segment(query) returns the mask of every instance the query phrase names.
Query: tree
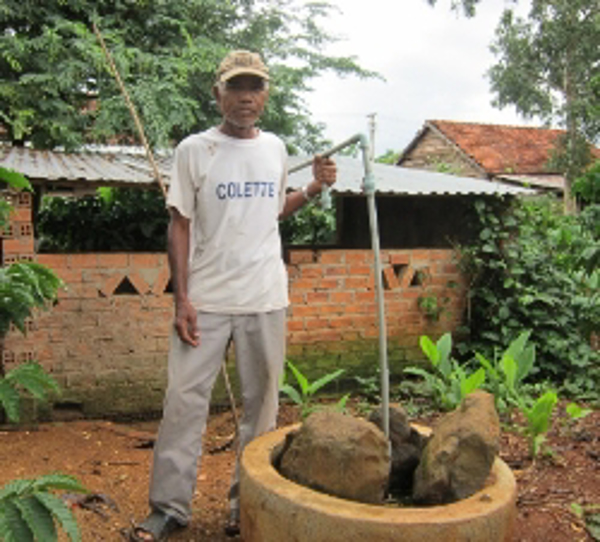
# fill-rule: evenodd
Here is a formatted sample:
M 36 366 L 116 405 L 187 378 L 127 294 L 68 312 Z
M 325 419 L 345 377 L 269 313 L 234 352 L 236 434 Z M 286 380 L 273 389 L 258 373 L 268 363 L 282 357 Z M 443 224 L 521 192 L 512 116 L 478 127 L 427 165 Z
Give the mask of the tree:
M 461 8 L 466 16 L 470 17 L 474 16 L 476 11 L 476 7 L 480 0 L 452 0 L 451 5 L 453 10 L 458 10 Z M 427 0 L 430 5 L 435 6 L 438 0 Z
M 113 55 L 120 73 L 143 119 L 151 146 L 164 146 L 194 130 L 205 128 L 216 122 L 219 116 L 210 92 L 216 66 L 230 48 L 246 48 L 260 51 L 270 66 L 273 80 L 270 104 L 264 118 L 263 126 L 282 135 L 293 149 L 315 150 L 323 128 L 311 121 L 302 98 L 312 78 L 328 70 L 344 75 L 367 77 L 374 74 L 359 67 L 353 57 L 334 57 L 323 54 L 324 46 L 335 40 L 322 29 L 321 22 L 335 9 L 327 3 L 304 3 L 299 0 L 185 0 L 175 2 L 156 0 L 57 0 L 41 3 L 4 0 L 0 13 L 0 121 L 7 129 L 10 140 L 17 144 L 29 139 L 38 148 L 64 147 L 73 150 L 88 142 L 103 142 L 118 137 L 125 141 L 136 140 L 135 128 L 92 29 L 92 22 L 97 23 Z
M 515 16 L 511 9 L 505 10 L 497 30 L 492 50 L 500 59 L 489 71 L 496 106 L 501 108 L 512 103 L 525 118 L 539 118 L 546 123 L 556 121 L 566 128 L 566 137 L 559 142 L 559 151 L 553 162 L 565 173 L 565 212 L 574 212 L 575 206 L 571 193 L 573 181 L 592 159 L 586 141 L 596 141 L 600 134 L 600 117 L 598 104 L 600 100 L 600 64 L 598 54 L 600 47 L 600 20 L 597 0 L 533 0 L 527 20 Z

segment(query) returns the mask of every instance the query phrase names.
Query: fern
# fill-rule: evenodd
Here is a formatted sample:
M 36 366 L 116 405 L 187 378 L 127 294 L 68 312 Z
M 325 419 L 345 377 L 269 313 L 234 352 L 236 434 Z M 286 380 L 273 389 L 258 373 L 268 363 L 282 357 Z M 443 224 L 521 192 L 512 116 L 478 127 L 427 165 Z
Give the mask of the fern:
M 81 538 L 79 529 L 75 517 L 69 508 L 62 500 L 51 492 L 55 490 L 65 490 L 69 492 L 86 492 L 85 488 L 73 477 L 61 474 L 50 474 L 34 479 L 25 479 L 15 480 L 0 489 L 0 540 L 7 542 L 55 542 L 58 538 L 57 524 L 61 528 L 72 542 L 80 542 Z

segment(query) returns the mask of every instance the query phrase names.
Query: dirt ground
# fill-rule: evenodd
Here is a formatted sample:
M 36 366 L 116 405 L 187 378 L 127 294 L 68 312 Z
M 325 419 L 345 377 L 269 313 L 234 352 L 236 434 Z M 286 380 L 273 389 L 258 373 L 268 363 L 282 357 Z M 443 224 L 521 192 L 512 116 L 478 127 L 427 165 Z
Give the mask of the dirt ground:
M 107 421 L 74 420 L 41 424 L 33 430 L 5 430 L 0 432 L 0 486 L 14 478 L 27 478 L 58 471 L 76 476 L 91 492 L 105 494 L 117 504 L 118 512 L 104 506 L 100 510 L 105 517 L 92 511 L 76 509 L 84 542 L 126 540 L 124 533 L 135 519 L 141 518 L 147 511 L 148 476 L 152 453 L 151 446 L 158 422 L 118 423 Z M 514 471 L 519 486 L 518 514 L 515 542 L 591 542 L 595 540 L 586 530 L 584 524 L 571 510 L 571 503 L 583 505 L 600 504 L 600 411 L 596 411 L 573 426 L 567 426 L 565 417 L 559 414 L 549 435 L 548 444 L 554 453 L 533 462 L 529 461 L 527 444 L 523 437 L 504 430 L 500 455 Z M 220 449 L 230 441 L 233 432 L 232 413 L 225 411 L 211 416 L 206 434 L 202 467 L 198 477 L 198 489 L 193 501 L 194 514 L 190 527 L 172 538 L 176 541 L 199 541 L 222 542 L 228 539 L 222 531 L 227 512 L 226 497 L 235 454 L 230 448 Z M 295 407 L 283 406 L 280 415 L 280 426 L 299 420 Z M 413 420 L 428 423 L 432 420 Z

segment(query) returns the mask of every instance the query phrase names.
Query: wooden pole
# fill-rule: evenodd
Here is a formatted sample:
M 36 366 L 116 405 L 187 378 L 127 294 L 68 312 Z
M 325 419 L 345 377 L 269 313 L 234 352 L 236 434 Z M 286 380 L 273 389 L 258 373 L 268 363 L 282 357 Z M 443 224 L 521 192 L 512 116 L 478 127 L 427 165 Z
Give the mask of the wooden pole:
M 117 82 L 136 126 L 140 138 L 154 173 L 155 178 L 166 200 L 167 192 L 163 180 L 149 145 L 146 138 L 143 126 L 132 101 L 119 73 L 111 55 L 105 43 L 102 35 L 97 25 L 93 22 L 93 29 L 98 39 L 111 71 Z M 222 373 L 233 414 L 233 418 L 236 432 L 239 436 L 239 423 L 236 408 L 236 404 L 227 370 L 225 358 L 222 365 Z
M 102 35 L 96 24 L 93 22 L 93 29 L 98 39 L 112 73 L 118 84 L 135 124 L 141 141 L 145 149 L 147 157 L 153 170 L 155 178 L 165 198 L 167 194 L 161 175 L 145 135 L 144 129 L 133 103 L 119 73 L 111 55 L 105 43 Z

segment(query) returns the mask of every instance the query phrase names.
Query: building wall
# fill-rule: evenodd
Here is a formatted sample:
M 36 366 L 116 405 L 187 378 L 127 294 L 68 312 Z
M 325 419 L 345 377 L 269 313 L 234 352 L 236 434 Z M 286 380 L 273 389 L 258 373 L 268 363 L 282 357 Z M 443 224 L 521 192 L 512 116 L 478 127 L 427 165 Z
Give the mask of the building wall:
M 19 362 L 36 359 L 60 382 L 64 392 L 58 402 L 77 405 L 88 415 L 135 414 L 160 410 L 166 379 L 166 362 L 172 319 L 172 295 L 170 291 L 166 254 L 107 253 L 93 254 L 38 255 L 38 261 L 54 269 L 66 284 L 54 306 L 36 315 L 25 338 L 16 331 L 10 333 L 4 346 L 3 356 L 7 370 Z M 375 375 L 378 357 L 378 328 L 372 254 L 369 250 L 328 250 L 292 249 L 287 252 L 291 305 L 288 316 L 288 354 L 312 379 L 339 367 L 347 368 L 347 377 L 357 374 Z M 454 327 L 460 319 L 464 294 L 461 278 L 450 250 L 419 250 L 382 250 L 383 275 L 390 367 L 393 375 L 397 375 L 406 361 L 418 357 L 418 336 L 424 333 L 436 336 Z M 437 300 L 444 310 L 441 314 L 427 316 L 419 306 L 419 297 Z M 226 400 L 219 386 L 215 392 L 217 402 Z
M 402 162 L 402 167 L 439 171 L 442 167 L 444 172 L 452 173 L 467 177 L 482 178 L 482 173 L 453 146 L 449 143 L 441 136 L 432 130 L 428 129 L 423 135 L 416 146 L 405 156 Z
M 1 233 L 2 243 L 2 264 L 7 265 L 18 260 L 32 260 L 34 256 L 34 238 L 32 220 L 32 195 L 28 192 L 14 193 L 16 192 L 4 192 L 3 196 L 9 200 L 13 208 L 9 217 L 9 223 L 5 231 Z

